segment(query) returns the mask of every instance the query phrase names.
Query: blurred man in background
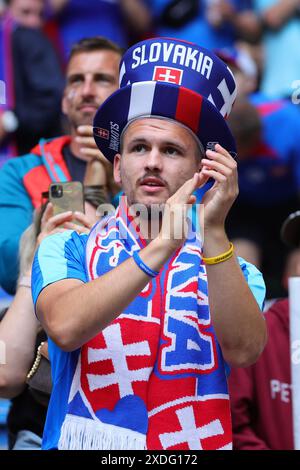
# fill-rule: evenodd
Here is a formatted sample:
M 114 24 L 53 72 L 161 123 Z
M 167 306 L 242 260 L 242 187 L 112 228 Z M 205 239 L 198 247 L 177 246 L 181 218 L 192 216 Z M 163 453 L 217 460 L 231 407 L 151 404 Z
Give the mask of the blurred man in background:
M 0 283 L 4 289 L 11 293 L 15 292 L 15 286 L 18 273 L 18 248 L 20 236 L 32 221 L 33 209 L 39 207 L 42 201 L 42 192 L 48 191 L 49 183 L 55 181 L 67 181 L 71 180 L 84 181 L 85 175 L 93 164 L 93 173 L 98 172 L 97 184 L 107 185 L 106 171 L 109 167 L 107 161 L 103 159 L 94 141 L 92 134 L 92 121 L 98 107 L 118 87 L 118 71 L 121 51 L 117 45 L 105 39 L 97 37 L 83 40 L 74 46 L 70 58 L 66 75 L 67 80 L 62 103 L 62 109 L 68 120 L 70 127 L 70 136 L 61 137 L 48 141 L 42 140 L 27 156 L 9 161 L 0 172 L 0 217 L 2 228 L 0 238 Z

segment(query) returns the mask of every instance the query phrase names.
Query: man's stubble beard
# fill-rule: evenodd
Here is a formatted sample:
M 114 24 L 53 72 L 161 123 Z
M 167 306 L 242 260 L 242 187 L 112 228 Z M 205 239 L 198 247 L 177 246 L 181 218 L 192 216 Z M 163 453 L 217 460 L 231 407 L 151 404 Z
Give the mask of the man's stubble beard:
M 92 114 L 80 116 L 74 116 L 74 117 L 70 119 L 71 126 L 76 129 L 80 126 L 83 125 L 87 125 L 92 126 L 93 124 L 94 117 L 96 113 L 95 111 L 95 114 Z

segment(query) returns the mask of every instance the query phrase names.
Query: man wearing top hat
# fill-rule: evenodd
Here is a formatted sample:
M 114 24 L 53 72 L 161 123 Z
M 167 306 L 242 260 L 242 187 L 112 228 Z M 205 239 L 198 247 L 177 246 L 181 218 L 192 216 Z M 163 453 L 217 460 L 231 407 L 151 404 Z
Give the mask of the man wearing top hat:
M 226 216 L 238 193 L 234 140 L 224 119 L 229 113 L 235 97 L 235 81 L 228 67 L 211 52 L 196 45 L 172 39 L 156 38 L 135 45 L 125 53 L 120 68 L 120 88 L 99 109 L 94 122 L 94 135 L 98 147 L 113 165 L 115 181 L 122 184 L 124 194 L 115 213 L 102 219 L 88 236 L 70 232 L 47 238 L 36 254 L 33 270 L 33 294 L 37 315 L 50 336 L 49 347 L 53 371 L 53 390 L 44 433 L 43 448 L 76 449 L 230 449 L 232 442 L 229 400 L 226 376 L 230 366 L 245 366 L 255 361 L 263 349 L 266 339 L 265 323 L 260 311 L 265 292 L 262 277 L 255 267 L 236 257 L 224 229 Z M 195 204 L 194 190 L 213 178 L 214 183 L 204 196 L 201 224 L 202 236 L 197 233 L 187 214 L 188 205 Z

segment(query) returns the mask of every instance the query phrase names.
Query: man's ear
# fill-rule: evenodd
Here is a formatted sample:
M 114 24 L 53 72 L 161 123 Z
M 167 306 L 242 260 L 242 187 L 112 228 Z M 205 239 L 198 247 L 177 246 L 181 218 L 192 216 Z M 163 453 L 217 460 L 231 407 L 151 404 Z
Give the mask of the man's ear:
M 122 181 L 121 180 L 121 172 L 120 168 L 121 164 L 121 156 L 120 154 L 116 154 L 114 160 L 113 167 L 113 171 L 114 179 L 117 184 L 121 185 Z

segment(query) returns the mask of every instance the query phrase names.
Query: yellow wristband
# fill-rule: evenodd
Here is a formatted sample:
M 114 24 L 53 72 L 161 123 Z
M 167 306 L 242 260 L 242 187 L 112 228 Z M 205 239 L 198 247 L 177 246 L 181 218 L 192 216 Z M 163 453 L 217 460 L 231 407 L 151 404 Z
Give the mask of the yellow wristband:
M 215 257 L 207 257 L 209 258 L 202 257 L 203 262 L 208 265 L 211 265 L 220 263 L 225 261 L 232 257 L 233 255 L 234 248 L 232 243 L 230 241 L 230 247 L 228 251 L 221 254 Z

